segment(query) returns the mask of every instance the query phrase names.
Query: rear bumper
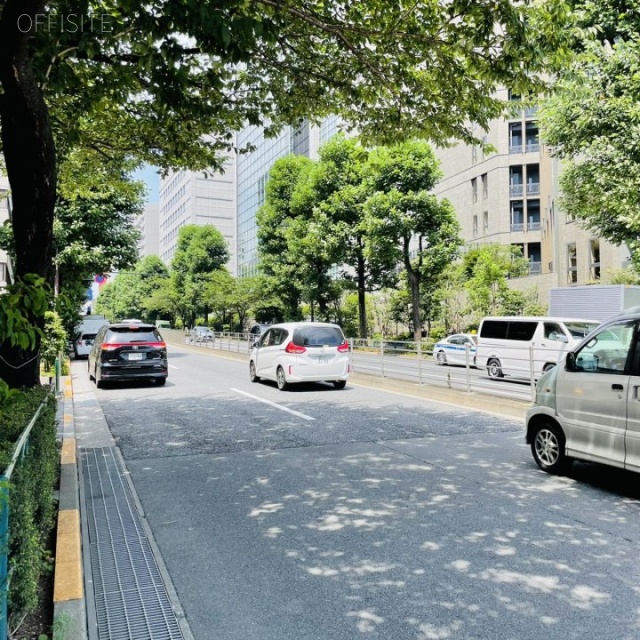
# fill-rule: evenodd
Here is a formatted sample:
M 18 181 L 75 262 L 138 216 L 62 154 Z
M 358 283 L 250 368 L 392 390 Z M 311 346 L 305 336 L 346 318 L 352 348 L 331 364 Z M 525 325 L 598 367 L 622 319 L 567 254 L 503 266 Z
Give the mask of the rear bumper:
M 100 369 L 100 377 L 105 380 L 110 380 L 144 378 L 166 378 L 168 374 L 167 364 L 159 364 L 155 366 L 144 366 L 110 365 L 103 364 Z

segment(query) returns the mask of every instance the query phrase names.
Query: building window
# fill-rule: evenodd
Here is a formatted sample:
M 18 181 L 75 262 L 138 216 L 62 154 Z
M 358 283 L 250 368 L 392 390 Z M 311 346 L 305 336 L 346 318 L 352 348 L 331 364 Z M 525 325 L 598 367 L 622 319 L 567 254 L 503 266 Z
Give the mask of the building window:
M 478 147 L 477 145 L 473 145 L 472 148 L 472 164 L 476 164 L 477 163 L 478 153 Z
M 510 202 L 510 228 L 511 232 L 520 232 L 524 231 L 524 205 L 522 200 L 515 200 Z
M 487 175 L 486 173 L 481 175 L 482 189 L 483 199 L 487 199 L 488 197 L 488 173 Z
M 484 211 L 483 214 L 483 234 L 488 234 L 489 226 L 489 216 L 488 211 Z
M 526 152 L 538 152 L 540 148 L 539 141 L 539 133 L 538 124 L 535 122 L 526 122 L 525 132 L 525 136 Z
M 472 201 L 477 203 L 478 199 L 477 178 L 473 178 L 471 181 L 472 191 Z
M 530 275 L 536 275 L 541 273 L 541 243 L 537 242 L 532 243 L 528 243 L 527 248 L 527 255 L 529 262 L 529 271 Z
M 540 196 L 540 170 L 538 164 L 529 164 L 526 168 L 526 190 L 527 196 Z
M 509 153 L 521 153 L 524 151 L 523 142 L 523 130 L 522 123 L 513 123 L 509 124 Z
M 589 241 L 590 251 L 590 274 L 591 280 L 600 280 L 600 276 L 601 272 L 600 267 L 600 247 L 598 239 L 593 239 Z
M 473 236 L 474 238 L 477 237 L 478 233 L 478 217 L 479 216 L 475 215 L 473 217 Z
M 527 201 L 527 231 L 536 231 L 541 229 L 541 222 L 540 199 L 532 199 Z
M 509 175 L 510 197 L 515 198 L 523 198 L 523 166 L 511 166 L 509 169 Z
M 567 244 L 567 284 L 573 284 L 577 283 L 578 279 L 577 274 L 577 259 L 576 242 Z

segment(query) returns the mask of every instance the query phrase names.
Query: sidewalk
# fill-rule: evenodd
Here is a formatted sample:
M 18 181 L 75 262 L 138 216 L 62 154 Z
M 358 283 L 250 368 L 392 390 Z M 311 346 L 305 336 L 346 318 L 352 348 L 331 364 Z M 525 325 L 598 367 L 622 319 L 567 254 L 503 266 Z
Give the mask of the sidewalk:
M 55 640 L 137 640 L 143 638 L 165 638 L 169 640 L 192 640 L 192 635 L 124 464 L 87 375 L 85 361 L 72 361 L 71 376 L 63 377 L 63 392 L 57 412 L 62 423 L 59 431 L 62 441 L 60 491 L 54 593 Z M 355 373 L 350 383 L 457 406 L 523 419 L 528 403 L 489 397 Z M 238 354 L 215 351 L 211 355 L 236 360 L 247 360 Z M 189 350 L 195 347 L 179 345 Z

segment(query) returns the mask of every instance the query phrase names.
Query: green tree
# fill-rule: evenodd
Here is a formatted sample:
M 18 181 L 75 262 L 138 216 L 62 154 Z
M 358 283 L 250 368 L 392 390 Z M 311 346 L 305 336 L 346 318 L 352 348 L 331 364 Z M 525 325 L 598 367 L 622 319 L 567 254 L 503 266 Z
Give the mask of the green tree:
M 227 243 L 220 232 L 214 227 L 210 225 L 185 225 L 179 229 L 176 250 L 171 265 L 171 272 L 175 288 L 188 317 L 189 324 L 193 325 L 199 311 L 203 312 L 206 321 L 210 308 L 204 296 L 204 287 L 212 274 L 222 269 L 229 258 Z
M 147 161 L 164 168 L 221 168 L 225 153 L 234 147 L 233 133 L 247 124 L 266 124 L 270 135 L 283 125 L 335 113 L 373 139 L 395 140 L 404 136 L 425 136 L 440 140 L 473 138 L 470 121 L 485 126 L 505 108 L 492 94 L 496 84 L 507 84 L 520 92 L 536 84 L 536 73 L 545 70 L 562 49 L 566 35 L 563 26 L 567 10 L 565 2 L 514 3 L 510 0 L 461 0 L 453 3 L 364 1 L 347 4 L 276 1 L 255 4 L 236 0 L 219 3 L 157 1 L 146 5 L 125 0 L 107 5 L 101 2 L 0 0 L 0 114 L 2 149 L 12 190 L 17 276 L 35 272 L 52 284 L 54 251 L 53 226 L 58 166 L 75 149 L 93 149 L 115 165 Z M 80 29 L 58 28 L 58 16 L 82 15 L 90 25 Z M 37 358 L 31 368 L 23 368 L 22 383 L 37 385 Z M 52 22 L 44 26 L 38 15 L 53 15 Z
M 576 2 L 575 23 L 573 31 L 575 54 L 571 63 L 558 75 L 551 97 L 542 104 L 540 116 L 542 138 L 563 162 L 560 180 L 562 195 L 559 203 L 569 216 L 579 219 L 590 230 L 617 245 L 627 244 L 636 268 L 640 265 L 640 112 L 638 108 L 640 61 L 640 21 L 637 3 L 621 3 L 608 0 L 584 0 Z
M 438 199 L 430 192 L 439 177 L 437 161 L 429 145 L 420 141 L 413 141 L 386 148 L 378 148 L 372 152 L 367 169 L 367 181 L 373 194 L 366 203 L 367 257 L 380 273 L 392 274 L 401 263 L 406 270 L 411 297 L 413 330 L 416 342 L 421 340 L 422 323 L 421 304 L 422 286 L 425 281 L 428 287 L 456 256 L 460 245 L 459 228 L 453 208 L 448 201 Z
M 266 189 L 265 203 L 256 214 L 259 259 L 262 272 L 266 277 L 266 292 L 268 296 L 277 298 L 280 302 L 285 320 L 301 320 L 300 309 L 303 294 L 304 266 L 298 262 L 289 254 L 289 237 L 288 230 L 298 216 L 302 215 L 301 209 L 294 200 L 294 194 L 302 181 L 306 180 L 314 162 L 306 157 L 290 155 L 276 161 L 270 171 Z

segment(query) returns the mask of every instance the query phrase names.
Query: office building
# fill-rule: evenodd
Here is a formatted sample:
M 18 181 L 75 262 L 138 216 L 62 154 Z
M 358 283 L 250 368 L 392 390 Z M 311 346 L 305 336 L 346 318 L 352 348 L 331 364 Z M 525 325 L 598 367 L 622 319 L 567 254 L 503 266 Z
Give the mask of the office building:
M 10 218 L 10 198 L 9 193 L 10 189 L 8 179 L 0 172 L 0 225 L 5 224 L 3 223 Z M 0 250 L 0 291 L 13 281 L 10 258 L 6 252 Z
M 217 228 L 228 243 L 230 258 L 227 266 L 231 273 L 236 272 L 236 231 L 235 214 L 236 210 L 235 169 L 235 158 L 231 158 L 224 164 L 224 173 L 209 175 L 205 172 L 180 171 L 170 174 L 161 180 L 160 189 L 158 221 L 159 225 L 158 242 L 158 254 L 165 263 L 170 264 L 176 249 L 179 229 L 186 224 L 211 225 Z
M 135 220 L 135 225 L 140 233 L 140 238 L 138 244 L 140 259 L 150 255 L 159 255 L 159 203 L 152 203 L 146 205 L 143 211 Z
M 449 199 L 455 208 L 466 246 L 471 247 L 489 243 L 517 245 L 529 263 L 529 276 L 512 281 L 512 286 L 519 289 L 537 287 L 540 303 L 547 303 L 549 289 L 553 287 L 600 282 L 608 270 L 619 269 L 626 265 L 628 252 L 599 238 L 562 212 L 558 204 L 560 163 L 540 144 L 536 107 L 519 108 L 520 99 L 504 90 L 498 97 L 511 99 L 514 109 L 510 117 L 494 121 L 487 132 L 476 132 L 497 151 L 485 154 L 481 147 L 461 144 L 451 148 L 436 150 L 444 174 L 435 189 L 436 195 Z

